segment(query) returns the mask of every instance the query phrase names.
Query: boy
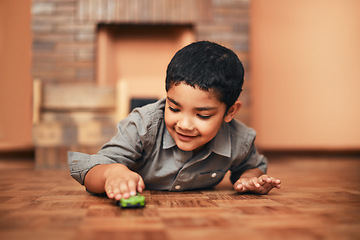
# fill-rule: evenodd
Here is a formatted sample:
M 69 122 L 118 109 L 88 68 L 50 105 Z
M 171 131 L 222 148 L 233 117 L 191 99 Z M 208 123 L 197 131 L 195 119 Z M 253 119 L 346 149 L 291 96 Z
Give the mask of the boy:
M 218 44 L 206 41 L 202 41 L 188 45 L 176 53 L 167 68 L 166 85 L 167 97 L 155 103 L 136 109 L 125 119 L 119 122 L 117 135 L 96 154 L 92 155 L 69 152 L 69 166 L 71 174 L 79 183 L 84 184 L 88 191 L 95 193 L 106 193 L 109 198 L 117 200 L 121 198 L 128 198 L 145 189 L 179 191 L 213 187 L 221 181 L 227 171 L 231 171 L 231 180 L 237 192 L 252 192 L 260 194 L 266 194 L 273 188 L 280 188 L 280 180 L 264 175 L 267 168 L 267 160 L 257 152 L 254 145 L 255 131 L 238 122 L 233 119 L 241 107 L 241 103 L 238 99 L 243 86 L 244 70 L 242 64 L 234 52 Z

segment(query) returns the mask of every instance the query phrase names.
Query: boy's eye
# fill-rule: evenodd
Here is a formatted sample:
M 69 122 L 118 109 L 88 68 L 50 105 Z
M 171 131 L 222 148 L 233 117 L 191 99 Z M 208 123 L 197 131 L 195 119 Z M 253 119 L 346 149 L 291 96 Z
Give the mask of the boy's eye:
M 179 112 L 181 110 L 173 108 L 169 106 L 170 107 L 168 107 L 170 111 L 175 112 Z
M 198 117 L 202 119 L 208 119 L 212 116 L 210 115 L 203 115 L 197 114 Z

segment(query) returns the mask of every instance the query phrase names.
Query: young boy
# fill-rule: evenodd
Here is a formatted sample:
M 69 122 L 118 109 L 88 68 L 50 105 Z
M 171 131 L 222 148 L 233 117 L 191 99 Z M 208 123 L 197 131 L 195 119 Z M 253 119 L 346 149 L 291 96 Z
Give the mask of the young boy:
M 206 41 L 202 41 L 188 45 L 176 53 L 167 68 L 166 85 L 167 98 L 154 103 L 136 109 L 125 119 L 119 122 L 117 135 L 96 154 L 92 155 L 70 152 L 68 161 L 71 174 L 79 183 L 84 184 L 88 191 L 95 193 L 106 193 L 109 198 L 114 199 L 127 198 L 146 189 L 176 191 L 209 188 L 218 184 L 223 178 L 227 170 L 231 171 L 231 180 L 237 193 L 252 192 L 260 194 L 266 194 L 273 188 L 280 188 L 280 180 L 265 175 L 267 168 L 267 160 L 257 152 L 254 144 L 255 136 L 255 131 L 238 122 L 233 119 L 241 107 L 241 103 L 238 99 L 243 86 L 244 70 L 242 64 L 234 52 L 218 44 Z

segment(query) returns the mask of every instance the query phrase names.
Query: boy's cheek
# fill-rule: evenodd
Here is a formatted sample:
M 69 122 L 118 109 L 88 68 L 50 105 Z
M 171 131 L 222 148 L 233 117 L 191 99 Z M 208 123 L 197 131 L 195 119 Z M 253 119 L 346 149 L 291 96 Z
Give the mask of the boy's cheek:
M 167 127 L 171 127 L 170 126 L 175 124 L 176 120 L 175 115 L 174 117 L 170 110 L 166 109 L 165 108 L 164 118 L 165 124 Z

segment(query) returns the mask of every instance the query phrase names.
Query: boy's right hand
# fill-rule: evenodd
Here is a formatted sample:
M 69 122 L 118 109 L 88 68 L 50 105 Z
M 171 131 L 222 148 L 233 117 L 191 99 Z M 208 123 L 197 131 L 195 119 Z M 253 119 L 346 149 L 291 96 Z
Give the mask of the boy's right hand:
M 136 195 L 137 191 L 141 193 L 144 190 L 145 186 L 144 182 L 142 178 L 139 174 L 128 169 L 125 165 L 119 164 L 110 164 L 107 168 L 104 173 L 105 180 L 105 184 L 104 188 L 107 195 L 110 199 L 120 200 L 122 198 L 128 198 L 132 196 Z

